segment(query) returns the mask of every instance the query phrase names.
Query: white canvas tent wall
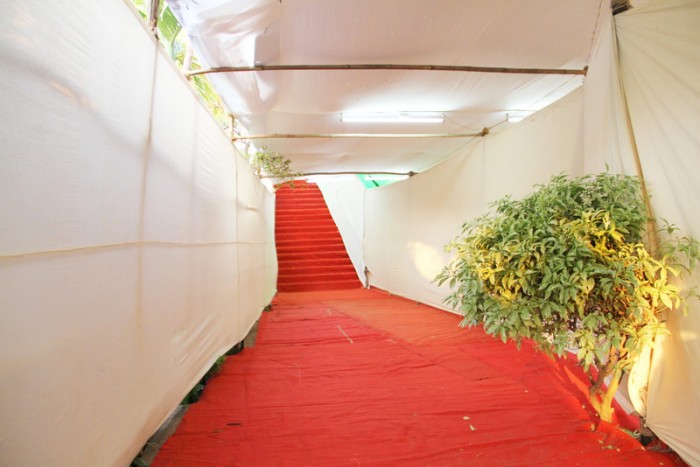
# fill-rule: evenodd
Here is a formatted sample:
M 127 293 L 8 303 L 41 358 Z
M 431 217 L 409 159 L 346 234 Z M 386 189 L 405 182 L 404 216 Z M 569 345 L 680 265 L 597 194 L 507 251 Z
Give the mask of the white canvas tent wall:
M 113 0 L 82 2 L 38 1 L 2 2 L 0 21 L 0 154 L 0 466 L 127 466 L 149 437 L 218 356 L 242 340 L 274 293 L 277 270 L 273 236 L 274 200 L 241 157 L 127 3 Z
M 271 233 L 273 203 L 228 144 L 122 0 L 102 0 L 78 7 L 72 1 L 7 3 L 2 21 L 0 96 L 5 110 L 2 131 L 2 282 L 2 355 L 0 464 L 123 465 L 218 353 L 241 337 L 274 290 L 275 264 Z M 267 145 L 291 158 L 300 171 L 424 171 L 412 180 L 366 192 L 349 183 L 323 187 L 359 273 L 368 267 L 370 284 L 438 307 L 444 294 L 429 279 L 447 260 L 441 249 L 466 218 L 482 213 L 489 201 L 508 193 L 520 196 L 555 172 L 578 174 L 600 171 L 607 163 L 614 171 L 633 173 L 631 135 L 635 138 L 657 212 L 697 238 L 697 169 L 700 80 L 700 3 L 695 0 L 651 0 L 611 20 L 607 1 L 433 1 L 428 12 L 420 1 L 210 0 L 169 2 L 183 22 L 205 66 L 233 66 L 278 63 L 426 63 L 573 69 L 589 68 L 587 76 L 390 72 L 262 72 L 215 75 L 213 80 L 248 133 L 348 133 L 337 117 L 344 110 L 440 110 L 449 117 L 443 127 L 353 127 L 352 132 L 459 133 L 493 129 L 482 139 L 269 139 Z M 697 305 L 687 317 L 673 316 L 668 324 L 672 332 L 654 352 L 646 401 L 647 418 L 653 429 L 691 464 L 700 464 L 700 423 L 694 416 L 700 409 L 700 325 Z M 504 123 L 507 110 L 542 110 L 517 126 Z

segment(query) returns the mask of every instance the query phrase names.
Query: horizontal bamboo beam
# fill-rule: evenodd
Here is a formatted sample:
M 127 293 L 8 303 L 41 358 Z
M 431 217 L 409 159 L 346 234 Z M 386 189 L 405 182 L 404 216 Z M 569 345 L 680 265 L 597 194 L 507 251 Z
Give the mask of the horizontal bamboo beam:
M 266 134 L 243 136 L 235 136 L 232 141 L 245 140 L 268 139 L 293 139 L 324 138 L 328 139 L 337 138 L 470 138 L 488 135 L 489 131 L 488 128 L 484 128 L 481 132 L 477 133 L 441 134 L 408 134 L 386 133 L 352 133 L 330 134 Z
M 392 70 L 415 71 L 445 71 L 514 74 L 539 74 L 562 75 L 586 75 L 587 67 L 580 69 L 518 68 L 502 67 L 468 66 L 436 65 L 381 64 L 358 64 L 332 65 L 264 65 L 249 67 L 218 67 L 195 70 L 187 72 L 186 76 L 220 73 L 273 71 L 304 71 L 309 70 L 314 71 L 345 70 Z
M 288 178 L 294 178 L 310 176 L 329 175 L 388 175 L 405 176 L 412 177 L 417 173 L 412 171 L 408 172 L 398 172 L 376 171 L 375 172 L 369 171 L 340 171 L 336 172 L 308 172 L 304 173 L 296 174 Z M 272 175 L 262 175 L 261 178 L 280 178 L 280 177 Z

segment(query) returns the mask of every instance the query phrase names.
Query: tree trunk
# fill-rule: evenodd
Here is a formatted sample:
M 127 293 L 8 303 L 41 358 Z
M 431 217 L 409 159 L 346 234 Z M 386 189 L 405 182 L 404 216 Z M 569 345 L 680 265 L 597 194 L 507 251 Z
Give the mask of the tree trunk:
M 601 419 L 609 424 L 612 420 L 613 409 L 612 408 L 612 402 L 617 391 L 622 377 L 622 371 L 619 369 L 614 369 L 619 357 L 616 349 L 611 349 L 608 361 L 600 370 L 596 381 L 589 391 L 589 400 Z M 604 379 L 611 374 L 611 379 L 606 388 L 605 386 Z
M 613 413 L 612 402 L 617 391 L 622 377 L 622 371 L 616 370 L 612 373 L 612 377 L 605 391 L 601 395 L 601 401 L 599 414 L 601 419 L 602 420 L 609 423 L 611 422 Z

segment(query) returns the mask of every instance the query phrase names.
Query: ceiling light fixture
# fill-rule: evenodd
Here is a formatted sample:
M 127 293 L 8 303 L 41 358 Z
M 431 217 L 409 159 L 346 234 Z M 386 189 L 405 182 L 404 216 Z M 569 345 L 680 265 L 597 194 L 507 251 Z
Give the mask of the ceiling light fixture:
M 444 114 L 436 112 L 368 112 L 364 113 L 341 113 L 341 121 L 348 123 L 440 123 L 444 122 Z
M 514 123 L 519 122 L 523 120 L 534 113 L 534 111 L 523 111 L 519 110 L 517 111 L 513 111 L 509 112 L 506 114 L 506 118 L 509 123 Z

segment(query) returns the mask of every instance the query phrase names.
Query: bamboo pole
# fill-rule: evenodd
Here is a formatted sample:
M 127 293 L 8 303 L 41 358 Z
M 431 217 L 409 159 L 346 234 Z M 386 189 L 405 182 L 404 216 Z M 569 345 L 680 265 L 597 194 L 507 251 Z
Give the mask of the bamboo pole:
M 370 171 L 340 171 L 336 172 L 309 172 L 297 174 L 287 178 L 296 178 L 309 176 L 330 175 L 385 175 L 406 176 L 411 177 L 415 175 L 416 173 L 412 171 L 406 172 L 399 172 L 377 171 L 374 172 Z M 261 178 L 286 178 L 273 175 L 262 175 Z
M 228 113 L 229 126 L 227 130 L 227 136 L 233 141 L 235 141 L 234 133 L 235 117 L 232 113 Z
M 233 138 L 234 141 L 239 140 L 274 139 L 296 139 L 319 138 L 331 139 L 334 138 L 470 138 L 488 135 L 489 131 L 488 128 L 484 128 L 481 132 L 477 133 L 451 134 L 407 134 L 385 133 L 353 133 L 331 134 L 266 134 L 243 136 L 238 136 Z
M 189 76 L 204 74 L 271 71 L 307 71 L 352 70 L 392 70 L 415 71 L 440 71 L 515 74 L 584 75 L 587 75 L 587 67 L 579 69 L 520 68 L 500 67 L 468 66 L 432 65 L 388 64 L 329 64 L 327 65 L 264 65 L 249 67 L 219 67 L 195 70 L 188 73 Z
M 634 129 L 631 118 L 628 101 L 622 77 L 622 73 L 619 64 L 619 50 L 616 42 L 615 47 L 615 55 L 618 66 L 618 74 L 619 86 L 625 114 L 626 124 L 637 174 L 640 181 L 640 186 L 647 213 L 647 225 L 646 230 L 648 246 L 652 256 L 657 256 L 660 247 L 657 232 L 658 229 L 646 182 L 637 144 Z
M 628 10 L 632 7 L 629 0 L 611 0 L 611 6 L 612 14 L 615 15 L 622 13 Z
M 160 4 L 160 0 L 150 0 L 149 19 L 149 25 L 152 32 L 157 35 L 157 29 L 158 15 Z
M 615 64 L 617 68 L 618 82 L 625 114 L 626 124 L 637 174 L 640 180 L 640 186 L 644 200 L 647 216 L 647 224 L 646 228 L 647 240 L 647 245 L 652 256 L 657 256 L 660 247 L 657 232 L 657 226 L 645 179 L 630 113 L 629 105 L 622 76 L 622 72 L 620 64 L 620 56 L 619 52 L 616 20 L 612 20 L 614 35 L 613 41 Z M 644 388 L 640 388 L 639 392 L 648 394 L 651 381 L 651 366 L 653 361 L 654 345 L 649 346 L 649 355 L 646 365 L 646 379 Z M 640 420 L 640 432 L 645 436 L 655 436 L 646 423 L 646 418 L 648 406 L 648 398 L 643 396 L 642 401 L 644 405 L 643 410 L 644 414 L 639 416 Z M 614 8 L 615 2 L 613 1 L 612 7 Z M 637 365 L 642 364 L 638 360 Z
M 188 45 L 185 50 L 185 56 L 184 54 L 182 69 L 185 76 L 188 80 L 192 79 L 190 73 L 194 54 L 192 47 Z

